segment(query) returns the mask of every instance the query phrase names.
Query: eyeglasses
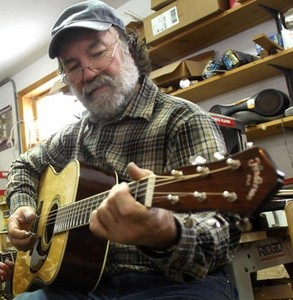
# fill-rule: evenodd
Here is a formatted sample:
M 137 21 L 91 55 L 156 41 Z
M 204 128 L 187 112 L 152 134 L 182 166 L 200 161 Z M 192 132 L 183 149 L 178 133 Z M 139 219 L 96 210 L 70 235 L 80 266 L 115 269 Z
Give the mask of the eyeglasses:
M 112 54 L 109 53 L 109 50 L 104 51 L 101 53 L 97 53 L 97 55 L 92 55 L 90 59 L 91 63 L 83 67 L 75 67 L 69 70 L 64 70 L 63 76 L 62 77 L 62 81 L 66 84 L 77 84 L 84 79 L 84 70 L 87 68 L 91 70 L 92 72 L 99 73 L 108 68 L 111 64 L 115 54 L 117 47 L 119 43 L 119 40 L 118 40 L 113 50 Z

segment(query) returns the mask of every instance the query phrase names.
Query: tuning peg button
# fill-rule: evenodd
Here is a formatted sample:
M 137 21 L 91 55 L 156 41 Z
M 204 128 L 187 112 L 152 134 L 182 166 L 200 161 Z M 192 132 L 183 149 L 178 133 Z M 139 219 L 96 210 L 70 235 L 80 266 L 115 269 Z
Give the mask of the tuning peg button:
M 208 161 L 206 159 L 201 156 L 191 156 L 189 159 L 190 164 L 193 165 L 197 165 L 204 164 Z
M 248 142 L 246 143 L 247 149 L 251 149 L 254 145 L 253 142 Z
M 225 191 L 223 193 L 223 197 L 225 198 L 230 202 L 235 202 L 237 199 L 237 194 L 235 192 L 231 192 Z
M 225 154 L 224 156 L 223 152 L 216 152 L 215 151 L 214 156 L 216 159 L 217 160 L 219 161 L 225 159 Z
M 195 191 L 193 194 L 195 198 L 197 198 L 198 201 L 201 202 L 205 201 L 207 198 L 207 196 L 205 192 L 201 192 Z
M 202 177 L 205 177 L 209 175 L 210 173 L 210 169 L 207 167 L 197 166 L 196 169 L 197 172 L 200 173 Z
M 183 176 L 183 172 L 180 170 L 172 170 L 171 172 L 171 176 L 172 175 L 176 177 L 180 177 Z
M 172 204 L 175 204 L 179 202 L 180 200 L 178 195 L 174 195 L 170 194 L 167 196 L 167 199 L 171 201 Z
M 241 165 L 241 164 L 240 160 L 236 159 L 228 158 L 226 161 L 227 164 L 234 170 L 238 169 Z

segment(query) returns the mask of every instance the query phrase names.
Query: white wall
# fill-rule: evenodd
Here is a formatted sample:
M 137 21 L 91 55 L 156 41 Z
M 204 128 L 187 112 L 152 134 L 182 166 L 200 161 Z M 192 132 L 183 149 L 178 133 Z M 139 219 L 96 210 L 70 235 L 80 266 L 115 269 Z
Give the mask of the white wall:
M 291 161 L 291 157 L 293 154 L 293 136 L 292 131 L 287 134 L 285 142 L 283 135 L 278 135 L 268 138 L 255 140 L 254 144 L 264 147 L 269 153 L 277 165 L 279 169 L 286 173 L 286 178 L 293 177 L 293 169 Z M 245 52 L 255 53 L 255 48 L 251 38 L 257 34 L 262 33 L 269 35 L 276 32 L 275 21 L 268 21 L 233 37 L 227 39 L 200 51 L 198 53 L 211 49 L 216 50 L 220 56 L 226 50 L 230 48 Z M 270 88 L 276 88 L 288 93 L 284 77 L 281 75 L 268 80 L 261 81 L 243 88 L 220 95 L 199 103 L 204 109 L 208 110 L 212 105 L 221 103 L 226 104 L 254 95 L 263 89 Z M 19 91 L 54 71 L 57 67 L 57 62 L 49 59 L 47 55 L 43 55 L 40 59 L 17 74 L 12 78 L 16 85 L 18 91 Z M 131 0 L 118 10 L 127 24 L 128 22 L 127 18 L 129 13 L 144 17 L 150 13 L 150 0 L 140 0 L 140 5 L 137 5 L 137 0 Z M 10 163 L 17 153 L 16 145 L 13 152 L 11 148 L 0 153 L 0 170 L 7 169 Z M 1 109 L 7 102 L 14 106 L 14 101 L 9 84 L 0 87 Z M 124 13 L 126 10 L 127 14 Z
M 23 70 L 14 76 L 5 84 L 0 87 L 0 94 L 1 104 L 0 109 L 10 104 L 13 110 L 13 120 L 14 124 L 13 137 L 15 143 L 12 147 L 0 152 L 0 171 L 10 170 L 9 169 L 11 163 L 19 154 L 20 145 L 19 144 L 17 128 L 18 130 L 18 123 L 17 108 L 15 98 L 13 92 L 13 82 L 16 87 L 16 91 L 18 92 L 49 74 L 57 69 L 57 62 L 52 60 L 46 55 L 45 55 L 34 63 Z

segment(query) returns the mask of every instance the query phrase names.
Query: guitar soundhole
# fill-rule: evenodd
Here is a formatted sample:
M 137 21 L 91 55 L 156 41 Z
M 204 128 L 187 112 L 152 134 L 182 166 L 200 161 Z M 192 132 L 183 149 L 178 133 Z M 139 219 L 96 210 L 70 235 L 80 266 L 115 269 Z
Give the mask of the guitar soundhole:
M 34 246 L 30 253 L 31 253 L 30 270 L 33 274 L 34 273 L 38 272 L 46 260 L 50 247 L 50 243 L 52 239 L 54 233 L 54 229 L 56 218 L 58 206 L 55 202 L 52 206 L 48 215 L 46 222 L 46 226 L 44 227 L 43 238 L 40 235 L 36 240 Z M 35 226 L 38 226 L 38 223 L 36 223 Z
M 50 212 L 48 216 L 46 227 L 46 230 L 44 238 L 47 245 L 50 242 L 53 236 L 54 230 L 54 226 L 55 224 L 58 207 L 59 206 L 55 203 L 54 203 L 51 208 Z

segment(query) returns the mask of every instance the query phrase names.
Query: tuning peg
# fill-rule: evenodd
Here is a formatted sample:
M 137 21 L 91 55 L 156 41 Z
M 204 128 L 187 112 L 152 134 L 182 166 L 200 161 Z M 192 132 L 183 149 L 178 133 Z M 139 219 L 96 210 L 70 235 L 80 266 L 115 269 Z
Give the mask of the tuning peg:
M 241 165 L 241 164 L 240 160 L 236 159 L 228 158 L 226 161 L 227 165 L 228 165 L 234 170 L 238 169 Z
M 251 149 L 253 146 L 253 142 L 248 142 L 246 143 L 247 149 Z
M 180 170 L 175 170 L 174 168 L 171 172 L 171 176 L 172 175 L 175 177 L 179 177 L 183 176 L 183 172 Z
M 224 159 L 225 158 L 225 154 L 224 156 L 223 152 L 215 152 L 214 154 L 214 158 L 217 158 L 215 159 L 219 161 Z
M 168 200 L 171 201 L 172 204 L 175 204 L 179 202 L 180 200 L 178 195 L 175 195 L 169 194 L 167 197 Z
M 195 165 L 205 164 L 207 161 L 206 159 L 201 156 L 191 156 L 189 159 L 190 164 Z
M 227 199 L 229 202 L 233 202 L 237 200 L 237 194 L 235 192 L 231 192 L 225 191 L 223 193 L 223 197 Z
M 197 172 L 201 174 L 202 177 L 205 177 L 209 175 L 210 173 L 210 169 L 207 167 L 201 166 L 197 166 L 196 169 Z
M 207 198 L 207 194 L 205 192 L 201 192 L 195 191 L 193 194 L 194 197 L 200 202 L 202 202 L 206 200 Z

